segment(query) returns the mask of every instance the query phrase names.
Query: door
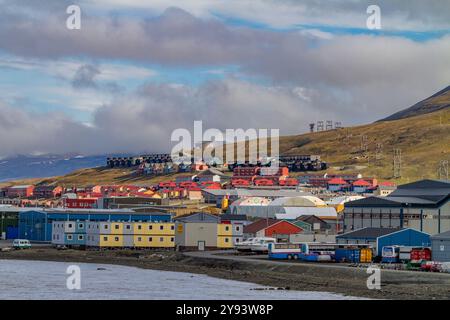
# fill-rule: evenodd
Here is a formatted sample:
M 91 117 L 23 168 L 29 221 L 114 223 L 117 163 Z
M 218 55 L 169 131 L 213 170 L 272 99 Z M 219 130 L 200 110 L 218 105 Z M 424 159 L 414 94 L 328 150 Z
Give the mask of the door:
M 198 251 L 204 251 L 205 249 L 205 241 L 198 241 Z

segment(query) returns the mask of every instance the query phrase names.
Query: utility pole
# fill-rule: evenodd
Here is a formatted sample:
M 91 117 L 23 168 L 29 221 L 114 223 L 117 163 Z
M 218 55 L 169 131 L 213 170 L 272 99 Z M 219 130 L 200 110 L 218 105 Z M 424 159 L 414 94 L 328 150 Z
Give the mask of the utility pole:
M 449 178 L 449 161 L 447 160 L 441 160 L 439 164 L 438 171 L 438 176 L 439 180 L 448 180 Z
M 400 178 L 402 175 L 402 156 L 401 149 L 394 149 L 393 164 L 393 177 L 396 178 Z

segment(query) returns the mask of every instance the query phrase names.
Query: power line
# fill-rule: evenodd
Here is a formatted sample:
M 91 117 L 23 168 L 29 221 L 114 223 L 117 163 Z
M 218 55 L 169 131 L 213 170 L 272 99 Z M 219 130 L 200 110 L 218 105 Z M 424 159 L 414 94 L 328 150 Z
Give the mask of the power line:
M 402 175 L 402 154 L 401 149 L 394 149 L 393 164 L 393 177 L 396 178 L 400 178 Z

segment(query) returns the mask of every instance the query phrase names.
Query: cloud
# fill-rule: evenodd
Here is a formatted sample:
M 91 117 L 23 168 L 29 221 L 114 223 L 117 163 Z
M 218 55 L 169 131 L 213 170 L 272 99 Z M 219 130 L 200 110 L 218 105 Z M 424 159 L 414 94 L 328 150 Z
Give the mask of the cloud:
M 38 115 L 4 105 L 0 109 L 0 143 L 4 154 L 18 153 L 76 151 L 91 154 L 112 152 L 167 151 L 171 131 L 176 128 L 191 128 L 194 120 L 203 120 L 205 127 L 225 128 L 280 128 L 285 135 L 306 131 L 308 123 L 320 120 L 335 120 L 347 125 L 376 120 L 399 109 L 405 108 L 448 85 L 450 76 L 446 67 L 450 64 L 450 36 L 423 42 L 417 42 L 398 37 L 356 35 L 348 36 L 301 30 L 279 31 L 231 26 L 214 17 L 212 3 L 185 1 L 183 6 L 197 15 L 175 8 L 168 9 L 161 17 L 143 19 L 130 15 L 108 15 L 108 8 L 103 8 L 102 14 L 83 9 L 82 30 L 66 30 L 64 9 L 60 14 L 49 16 L 46 8 L 36 8 L 33 1 L 27 1 L 28 7 L 19 7 L 8 0 L 2 2 L 8 6 L 0 15 L 0 49 L 13 57 L 0 60 L 0 66 L 50 74 L 71 82 L 83 91 L 66 88 L 46 88 L 50 98 L 68 97 L 67 103 L 92 112 L 93 120 L 89 126 L 78 123 L 61 113 Z M 341 6 L 329 1 L 330 10 L 323 10 L 324 2 L 319 0 L 299 2 L 283 1 L 279 9 L 274 8 L 272 1 L 263 1 L 252 10 L 247 0 L 233 1 L 221 11 L 240 16 L 253 14 L 260 22 L 271 18 L 264 12 L 270 8 L 275 18 L 285 9 L 288 21 L 294 22 L 293 14 L 308 16 L 321 23 L 349 16 L 353 25 L 362 2 L 353 1 Z M 168 83 L 149 83 L 130 93 L 105 97 L 94 91 L 134 77 L 146 81 L 157 73 L 141 66 L 154 64 L 161 68 L 188 70 L 199 66 L 218 74 L 232 65 L 233 72 L 223 74 L 224 80 L 208 81 L 197 86 Z M 431 1 L 422 16 L 416 9 L 421 7 L 416 1 L 403 12 L 398 1 L 393 1 L 391 17 L 411 16 L 417 24 L 438 9 Z M 158 10 L 162 3 L 156 0 L 150 10 Z M 52 10 L 65 4 L 52 0 Z M 447 14 L 443 11 L 435 22 L 446 24 L 439 17 Z M 138 5 L 145 2 L 132 2 L 127 6 Z M 238 15 L 236 8 L 247 9 Z M 128 5 L 117 0 L 115 4 Z
M 72 85 L 76 88 L 96 88 L 97 86 L 94 80 L 94 78 L 100 74 L 101 73 L 97 67 L 90 65 L 82 65 L 77 71 L 72 81 Z
M 221 130 L 240 128 L 280 128 L 282 133 L 297 133 L 300 128 L 305 127 L 316 113 L 310 103 L 291 89 L 258 85 L 233 79 L 227 79 L 220 81 L 210 81 L 199 87 L 162 84 L 150 84 L 129 95 L 117 98 L 111 104 L 105 105 L 95 111 L 93 122 L 88 126 L 72 120 L 61 113 L 34 114 L 0 104 L 0 139 L 2 156 L 20 153 L 81 152 L 87 154 L 95 154 L 115 152 L 168 152 L 171 147 L 170 137 L 173 130 L 180 128 L 192 129 L 194 120 L 203 120 L 205 130 L 209 128 L 217 128 Z

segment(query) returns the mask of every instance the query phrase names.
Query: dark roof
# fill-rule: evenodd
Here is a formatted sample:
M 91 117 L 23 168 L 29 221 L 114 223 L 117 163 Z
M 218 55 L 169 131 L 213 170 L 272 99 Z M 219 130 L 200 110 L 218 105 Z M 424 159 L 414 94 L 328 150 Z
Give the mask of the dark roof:
M 339 238 L 344 238 L 342 239 L 348 238 L 352 239 L 357 238 L 363 238 L 376 239 L 379 237 L 396 232 L 401 230 L 403 229 L 397 228 L 378 228 L 368 227 L 366 228 L 360 229 L 339 235 L 336 236 L 337 240 Z
M 448 231 L 438 234 L 435 235 L 430 237 L 430 239 L 435 239 L 450 240 L 450 231 Z
M 377 197 L 374 196 L 366 198 L 352 201 L 346 203 L 344 207 L 354 207 L 369 206 L 384 207 L 382 206 L 391 207 L 401 207 L 401 203 L 391 200 L 387 197 Z
M 431 201 L 438 203 L 447 199 L 450 197 L 450 182 L 441 180 L 423 180 L 399 186 L 396 190 L 389 195 L 389 197 L 414 197 Z
M 242 221 L 247 220 L 247 216 L 242 214 L 223 214 L 219 216 L 222 221 Z
M 268 219 L 260 219 L 244 227 L 244 233 L 248 233 L 252 234 L 257 232 L 280 221 L 280 220 L 270 218 Z
M 402 185 L 398 186 L 398 189 L 402 190 L 413 189 L 450 189 L 450 181 L 438 180 L 424 179 L 426 180 L 422 180 Z
M 302 215 L 297 218 L 296 221 L 301 221 L 306 222 L 310 224 L 314 223 L 315 221 L 316 223 L 319 222 L 325 224 L 327 224 L 324 220 L 314 215 Z
M 216 223 L 219 221 L 219 217 L 211 214 L 202 212 L 197 212 L 199 213 L 194 213 L 174 218 L 174 220 L 184 222 L 193 222 L 212 223 Z

